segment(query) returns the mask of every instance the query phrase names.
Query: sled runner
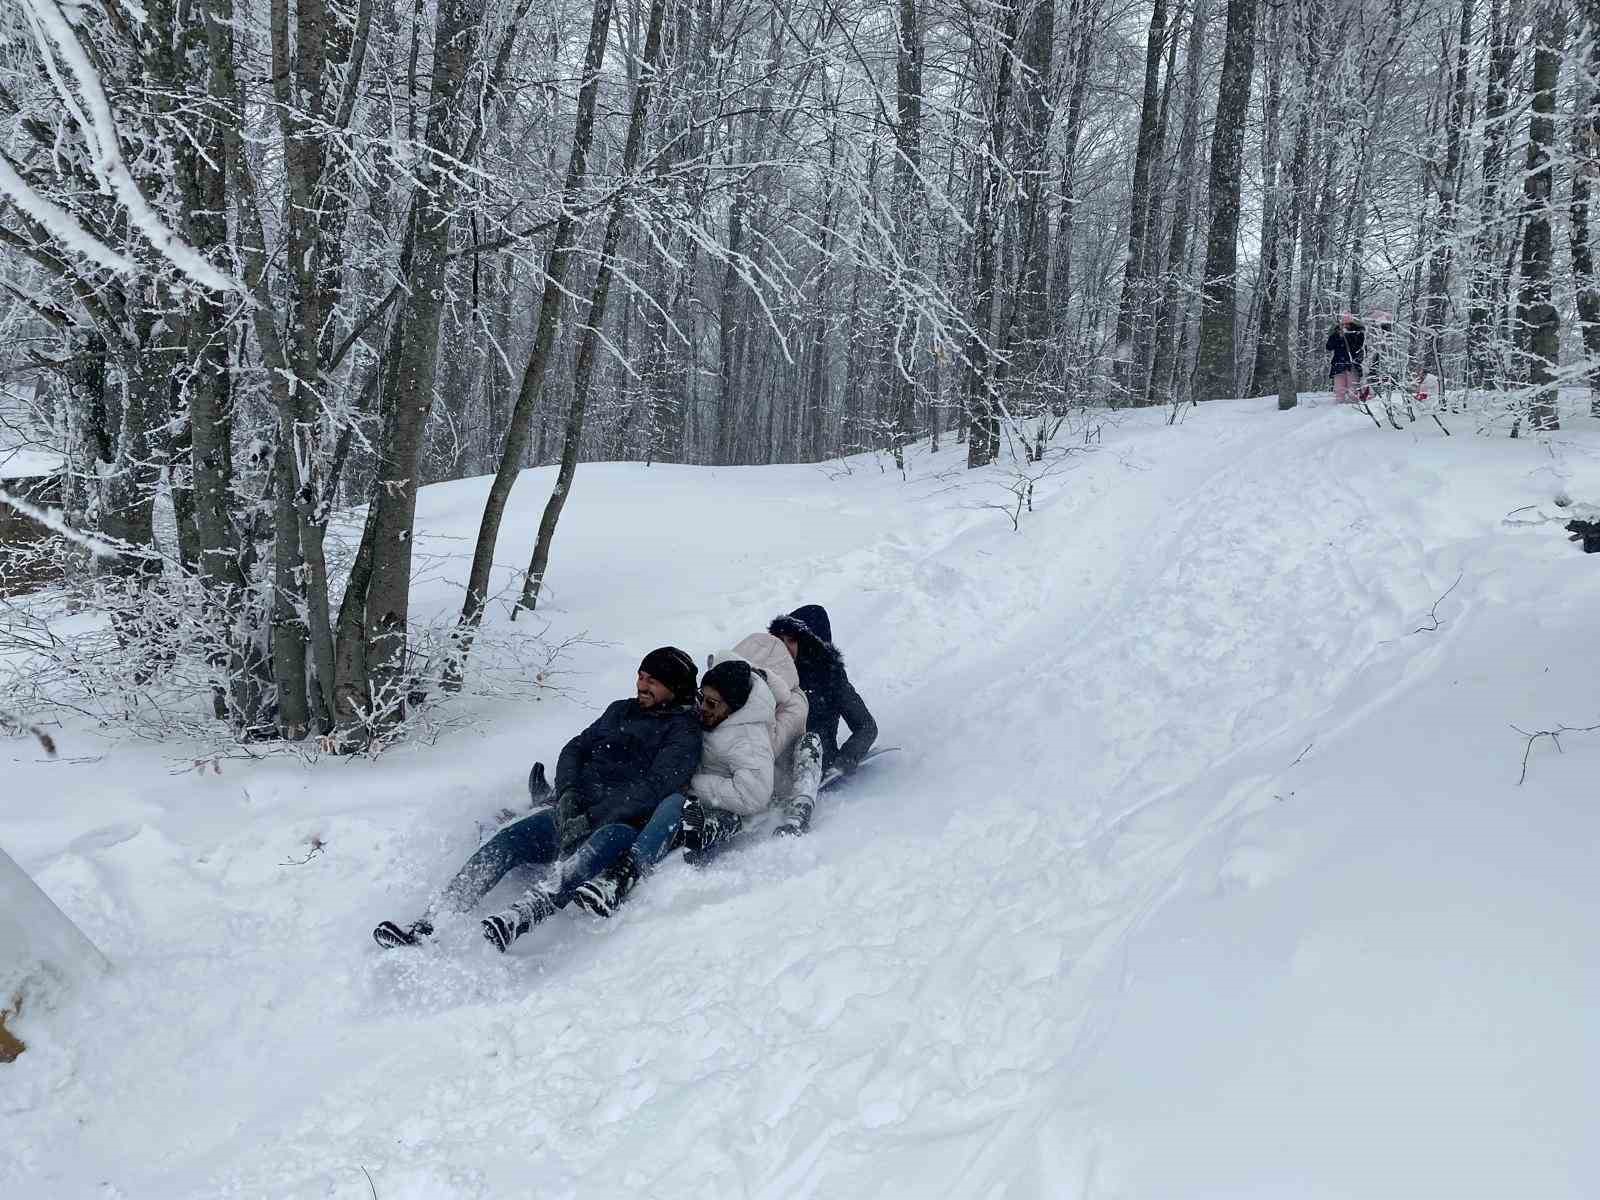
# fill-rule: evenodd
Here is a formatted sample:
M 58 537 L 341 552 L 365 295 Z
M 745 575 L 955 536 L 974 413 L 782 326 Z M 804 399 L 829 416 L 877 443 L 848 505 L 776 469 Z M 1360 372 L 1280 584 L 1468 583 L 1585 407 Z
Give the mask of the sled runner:
M 827 773 L 819 786 L 819 792 L 827 790 L 855 772 L 842 772 L 835 768 L 831 768 Z M 869 762 L 882 755 L 898 751 L 899 747 L 889 746 L 870 749 L 863 757 L 856 769 L 857 772 Z

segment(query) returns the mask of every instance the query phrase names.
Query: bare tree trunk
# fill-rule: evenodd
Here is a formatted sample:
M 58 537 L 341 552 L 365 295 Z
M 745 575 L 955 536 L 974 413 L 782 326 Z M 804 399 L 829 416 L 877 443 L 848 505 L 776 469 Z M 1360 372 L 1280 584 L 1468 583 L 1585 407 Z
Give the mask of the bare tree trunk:
M 1053 89 L 1055 21 L 1055 0 L 1041 0 L 1035 6 L 1026 37 L 1018 108 L 1020 187 L 1021 204 L 1018 213 L 1018 263 L 1014 290 L 1016 313 L 1010 329 L 1012 363 L 1008 374 L 1022 383 L 1029 407 L 1041 407 L 1039 365 L 1043 360 L 1049 335 L 1048 278 L 1051 245 L 1049 216 L 1046 199 L 1050 133 L 1054 114 Z
M 1449 307 L 1449 282 L 1459 221 L 1458 208 L 1462 170 L 1463 127 L 1468 96 L 1469 63 L 1473 30 L 1473 17 L 1476 0 L 1461 0 L 1455 70 L 1444 121 L 1445 159 L 1432 181 L 1435 185 L 1438 207 L 1437 223 L 1431 232 L 1434 243 L 1428 259 L 1425 307 L 1416 354 L 1424 370 L 1441 360 L 1440 344 Z
M 1204 53 L 1204 36 L 1209 17 L 1209 0 L 1196 0 L 1186 53 L 1185 108 L 1175 185 L 1165 284 L 1159 308 L 1155 336 L 1155 357 L 1151 372 L 1150 399 L 1177 399 L 1180 389 L 1172 385 L 1169 395 L 1160 395 L 1169 388 L 1169 379 L 1182 379 L 1182 372 L 1174 370 L 1179 332 L 1183 319 L 1190 218 L 1202 103 L 1200 93 Z
M 446 669 L 447 684 L 454 686 L 486 604 L 494 553 L 507 502 L 526 455 L 532 431 L 532 421 L 552 353 L 576 223 L 576 207 L 585 176 L 593 137 L 595 106 L 613 9 L 612 0 L 594 0 L 569 164 L 562 195 L 562 208 L 545 261 L 544 284 L 532 349 L 521 382 L 500 461 L 480 523 L 461 616 L 455 660 Z
M 1067 308 L 1071 297 L 1073 235 L 1078 202 L 1076 184 L 1077 155 L 1086 116 L 1090 67 L 1102 0 L 1073 0 L 1067 27 L 1073 30 L 1072 53 L 1072 78 L 1061 145 L 1060 201 L 1056 223 L 1054 254 L 1050 283 L 1050 307 L 1055 315 L 1055 339 L 1058 344 L 1065 341 Z
M 1597 285 L 1589 223 L 1594 179 L 1600 175 L 1600 77 L 1600 0 L 1583 0 L 1581 8 L 1588 47 L 1573 130 L 1573 155 L 1569 231 L 1576 295 L 1576 308 L 1588 364 L 1591 415 L 1600 417 L 1600 285 Z
M 984 153 L 984 166 L 974 230 L 974 304 L 964 363 L 966 406 L 969 416 L 968 468 L 977 467 L 993 462 L 1000 452 L 999 399 L 996 394 L 990 357 L 995 294 L 997 247 L 1005 134 L 1012 82 L 1012 70 L 1020 24 L 1021 0 L 1005 0 L 1001 7 L 1003 25 L 999 31 L 995 83 L 991 97 Z
M 1151 211 L 1159 212 L 1159 207 L 1152 203 L 1150 182 L 1152 165 L 1158 154 L 1158 117 L 1162 58 L 1167 31 L 1166 0 L 1154 0 L 1147 38 L 1144 81 L 1131 191 L 1128 250 L 1116 327 L 1116 361 L 1125 393 L 1134 399 L 1144 394 L 1143 382 L 1135 362 L 1135 321 L 1146 306 L 1145 259 L 1150 242 Z
M 889 344 L 893 369 L 893 425 L 892 448 L 897 469 L 904 469 L 904 445 L 911 439 L 915 420 L 917 355 L 920 338 L 920 316 L 907 290 L 917 285 L 922 262 L 923 210 L 922 160 L 921 149 L 923 39 L 917 0 L 899 0 L 896 55 L 897 100 L 896 149 L 891 206 L 894 237 L 909 280 L 903 278 L 895 292 L 894 327 Z M 1054 0 L 1042 0 L 1041 8 L 1051 8 Z
M 1209 192 L 1210 217 L 1194 393 L 1196 399 L 1217 399 L 1235 394 L 1236 270 L 1243 136 L 1250 99 L 1259 0 L 1228 0 L 1228 30 L 1211 153 Z
M 1285 268 L 1280 255 L 1279 224 L 1283 221 L 1287 198 L 1279 186 L 1283 77 L 1287 47 L 1292 36 L 1287 12 L 1269 9 L 1265 23 L 1268 38 L 1263 111 L 1263 178 L 1259 292 L 1255 311 L 1259 314 L 1255 356 L 1248 390 L 1252 394 L 1272 384 L 1280 359 L 1277 343 L 1281 327 L 1277 298 Z
M 1468 310 L 1468 383 L 1476 389 L 1485 386 L 1500 372 L 1500 340 L 1496 333 L 1498 305 L 1509 285 L 1499 252 L 1503 242 L 1499 231 L 1502 219 L 1500 196 L 1503 187 L 1508 137 L 1509 89 L 1521 34 L 1521 15 L 1518 0 L 1508 0 L 1509 12 L 1501 0 L 1491 0 L 1489 18 L 1489 72 L 1483 122 L 1484 132 L 1479 232 L 1475 240 Z
M 460 175 L 444 164 L 466 152 L 466 115 L 475 112 L 480 98 L 466 80 L 476 52 L 484 0 L 441 0 L 437 20 L 429 111 L 424 138 L 429 154 L 420 167 L 418 195 L 413 201 L 415 258 L 408 282 L 410 290 L 395 326 L 404 332 L 389 395 L 384 405 L 388 418 L 380 457 L 378 491 L 372 503 L 373 539 L 370 576 L 365 595 L 366 667 L 376 712 L 398 715 L 404 711 L 410 577 L 420 452 L 433 397 L 444 296 L 446 258 Z
M 587 317 L 580 340 L 574 379 L 574 388 L 557 479 L 542 516 L 519 605 L 531 611 L 536 607 L 557 525 L 572 483 L 578 462 L 585 413 L 589 398 L 596 347 L 603 324 L 627 207 L 624 195 L 618 195 L 612 202 Z M 621 172 L 626 180 L 637 170 L 658 62 L 665 0 L 652 0 L 643 60 L 635 86 Z
M 1528 410 L 1532 426 L 1539 430 L 1556 430 L 1559 426 L 1556 390 L 1553 382 L 1559 354 L 1559 317 L 1551 296 L 1553 159 L 1555 95 L 1559 80 L 1567 13 L 1562 0 L 1541 0 L 1535 13 L 1532 94 L 1527 164 L 1524 176 L 1524 210 L 1527 214 L 1521 253 L 1521 285 L 1518 301 L 1519 348 L 1526 358 L 1529 382 L 1536 388 Z

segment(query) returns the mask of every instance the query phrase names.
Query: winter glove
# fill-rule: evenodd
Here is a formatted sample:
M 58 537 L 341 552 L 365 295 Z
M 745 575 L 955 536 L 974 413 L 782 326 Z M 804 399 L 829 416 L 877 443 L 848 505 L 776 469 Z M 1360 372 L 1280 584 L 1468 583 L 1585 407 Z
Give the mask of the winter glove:
M 580 814 L 560 822 L 561 856 L 565 857 L 571 853 L 587 839 L 591 830 L 589 818 Z
M 589 816 L 582 809 L 582 800 L 577 789 L 568 788 L 559 795 L 555 802 L 555 816 L 560 842 L 560 854 L 563 858 L 584 841 L 591 831 Z

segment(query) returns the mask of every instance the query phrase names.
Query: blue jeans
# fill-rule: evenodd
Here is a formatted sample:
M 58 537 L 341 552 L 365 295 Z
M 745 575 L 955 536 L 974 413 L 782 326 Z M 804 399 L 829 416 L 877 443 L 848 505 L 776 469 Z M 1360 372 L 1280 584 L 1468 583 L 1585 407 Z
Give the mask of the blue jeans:
M 676 791 L 661 801 L 647 824 L 632 842 L 632 850 L 640 867 L 647 871 L 662 860 L 673 848 L 681 820 L 685 797 Z M 617 827 L 604 826 L 595 836 Z
M 468 912 L 515 866 L 555 864 L 559 856 L 560 838 L 554 809 L 540 809 L 502 827 L 479 847 L 429 906 L 429 913 L 441 910 Z M 580 884 L 596 876 L 620 858 L 636 840 L 635 830 L 625 824 L 609 824 L 595 831 L 571 856 L 560 862 L 560 879 L 550 896 L 558 908 L 567 905 Z M 681 813 L 681 797 L 668 797 L 669 801 L 676 798 Z

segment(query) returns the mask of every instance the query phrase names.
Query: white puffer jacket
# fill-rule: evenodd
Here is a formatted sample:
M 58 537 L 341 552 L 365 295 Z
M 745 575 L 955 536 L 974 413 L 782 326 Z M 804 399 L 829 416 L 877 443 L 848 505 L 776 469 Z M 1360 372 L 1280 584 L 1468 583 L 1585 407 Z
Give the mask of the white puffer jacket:
M 776 703 L 776 722 L 773 749 L 775 758 L 781 758 L 806 731 L 810 704 L 800 686 L 796 665 L 782 641 L 766 631 L 760 631 L 745 638 L 734 647 L 732 652 L 713 657 L 715 662 L 727 657 L 739 657 L 765 673 Z
M 751 817 L 766 810 L 771 801 L 774 783 L 774 739 L 776 724 L 776 705 L 772 689 L 759 673 L 753 675 L 750 697 L 714 729 L 703 733 L 701 762 L 689 784 L 693 796 L 709 806 Z

